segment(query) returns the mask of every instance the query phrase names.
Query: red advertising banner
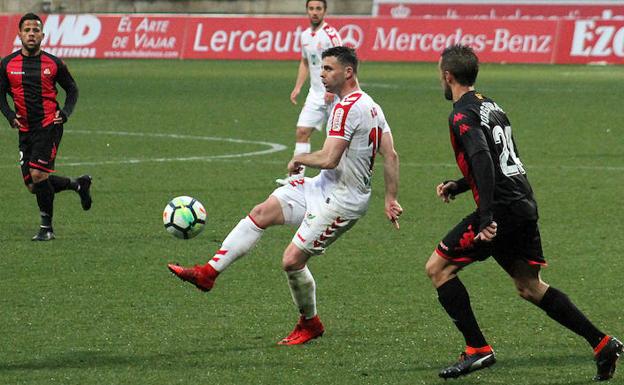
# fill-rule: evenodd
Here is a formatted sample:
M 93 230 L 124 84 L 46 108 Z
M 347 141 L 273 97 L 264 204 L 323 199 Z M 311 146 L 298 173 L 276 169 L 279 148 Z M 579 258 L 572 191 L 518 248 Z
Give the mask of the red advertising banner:
M 449 45 L 461 43 L 472 46 L 483 62 L 498 62 L 551 63 L 555 49 L 557 21 L 516 21 L 512 23 L 504 20 L 474 20 L 469 23 L 455 20 L 439 19 L 404 19 L 378 18 L 369 20 L 369 25 L 362 40 L 364 49 L 359 49 L 363 57 L 369 60 L 380 61 L 437 61 L 442 50 Z M 358 26 L 357 21 L 342 25 L 342 19 L 335 23 L 343 33 Z
M 472 46 L 484 62 L 533 63 L 590 63 L 594 62 L 624 64 L 624 20 L 572 19 L 544 20 L 427 18 L 355 17 L 334 17 L 327 21 L 338 29 L 345 45 L 355 47 L 363 60 L 378 61 L 437 61 L 441 51 L 450 44 L 462 43 Z M 45 50 L 60 57 L 109 58 L 229 59 L 296 60 L 301 57 L 300 38 L 308 23 L 306 17 L 263 17 L 241 16 L 140 14 L 102 15 L 83 14 L 79 15 L 48 15 L 44 20 L 45 40 L 41 43 Z M 16 32 L 19 15 L 0 15 L 0 23 L 10 27 L 0 30 L 0 56 L 20 48 L 21 44 Z
M 293 17 L 199 17 L 188 18 L 188 31 L 187 42 L 184 52 L 184 58 L 203 59 L 256 59 L 287 60 L 301 58 L 301 50 L 300 41 L 302 32 L 307 28 L 305 19 Z
M 474 2 L 457 2 L 411 1 L 407 0 L 399 1 L 377 1 L 373 8 L 373 16 L 387 16 L 397 18 L 422 17 L 468 18 L 491 19 L 499 18 L 510 19 L 522 19 L 569 18 L 573 19 L 586 18 L 610 19 L 615 18 L 624 18 L 624 4 L 620 2 L 599 2 L 601 1 L 578 3 L 570 2 L 570 4 L 546 2 L 529 2 L 506 3 L 502 1 L 498 3 Z
M 83 14 L 79 15 L 43 15 L 45 37 L 42 43 L 43 49 L 52 54 L 61 57 L 102 58 L 180 58 L 183 46 L 187 21 L 187 17 L 152 15 L 100 15 Z M 12 51 L 20 48 L 21 44 L 16 34 L 10 36 L 7 45 Z M 20 16 L 15 16 L 13 22 L 17 31 L 17 23 Z
M 624 64 L 624 20 L 578 20 L 569 22 L 563 24 L 559 33 L 567 39 L 561 39 L 559 49 L 555 58 L 556 63 L 579 63 L 598 62 Z

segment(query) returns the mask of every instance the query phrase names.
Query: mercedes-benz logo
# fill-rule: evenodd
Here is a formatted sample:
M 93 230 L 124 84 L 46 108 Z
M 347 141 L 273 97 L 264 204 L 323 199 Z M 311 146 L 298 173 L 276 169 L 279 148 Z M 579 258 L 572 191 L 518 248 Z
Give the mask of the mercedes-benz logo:
M 356 49 L 358 49 L 363 42 L 364 34 L 362 29 L 358 25 L 352 24 L 348 24 L 339 29 L 339 33 L 342 39 L 343 45 Z

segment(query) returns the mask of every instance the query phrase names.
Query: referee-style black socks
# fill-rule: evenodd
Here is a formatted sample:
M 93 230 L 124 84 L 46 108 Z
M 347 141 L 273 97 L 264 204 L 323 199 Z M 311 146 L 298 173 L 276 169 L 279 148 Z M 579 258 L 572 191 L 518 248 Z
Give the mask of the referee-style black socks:
M 567 328 L 586 339 L 594 349 L 606 335 L 598 330 L 592 323 L 571 301 L 567 295 L 553 287 L 549 286 L 538 306 L 546 312 L 548 316 Z
M 33 184 L 33 192 L 36 196 L 37 201 L 41 216 L 41 225 L 44 227 L 51 227 L 52 223 L 53 212 L 54 190 L 52 185 L 48 179 Z
M 438 295 L 438 299 L 456 326 L 464 336 L 467 346 L 475 348 L 483 347 L 488 345 L 479 327 L 471 307 L 469 295 L 465 287 L 459 278 L 455 277 L 437 288 Z

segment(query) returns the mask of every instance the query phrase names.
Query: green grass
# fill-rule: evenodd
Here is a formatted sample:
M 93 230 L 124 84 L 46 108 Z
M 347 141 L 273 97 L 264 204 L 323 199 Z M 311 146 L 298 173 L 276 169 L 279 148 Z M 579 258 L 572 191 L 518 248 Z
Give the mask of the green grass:
M 205 263 L 237 221 L 274 189 L 273 180 L 285 174 L 292 146 L 299 107 L 287 101 L 297 72 L 295 62 L 123 61 L 68 61 L 81 90 L 80 102 L 65 131 L 57 168 L 61 174 L 76 176 L 87 172 L 94 176 L 92 211 L 82 212 L 76 195 L 69 192 L 56 195 L 55 229 L 57 241 L 37 244 L 29 240 L 38 226 L 38 213 L 34 197 L 25 191 L 17 163 L 17 134 L 6 126 L 0 129 L 1 242 L 0 317 L 0 384 L 343 384 L 436 384 L 438 368 L 452 361 L 462 348 L 462 339 L 437 302 L 436 295 L 424 273 L 424 263 L 441 237 L 475 205 L 467 195 L 445 207 L 434 197 L 434 186 L 441 180 L 458 176 L 448 138 L 447 116 L 452 106 L 441 97 L 435 64 L 363 64 L 359 75 L 364 88 L 382 105 L 390 123 L 401 158 L 401 202 L 406 210 L 397 233 L 383 216 L 383 178 L 377 174 L 370 211 L 352 231 L 310 264 L 317 281 L 319 311 L 327 330 L 324 337 L 304 347 L 280 348 L 274 343 L 290 331 L 297 318 L 281 267 L 281 254 L 294 232 L 288 228 L 269 229 L 256 249 L 222 275 L 212 293 L 204 294 L 176 280 L 166 269 L 166 262 Z M 624 129 L 621 116 L 624 73 L 620 67 L 487 65 L 483 65 L 478 89 L 491 96 L 509 113 L 516 142 L 539 202 L 544 250 L 550 265 L 542 277 L 565 292 L 606 332 L 623 335 L 621 281 L 623 258 Z M 517 297 L 509 279 L 493 260 L 471 266 L 462 275 L 481 325 L 500 359 L 494 368 L 461 380 L 461 384 L 587 384 L 595 369 L 587 344 Z M 202 200 L 209 214 L 207 229 L 194 240 L 181 241 L 169 236 L 162 227 L 161 211 L 170 198 L 184 193 Z M 266 145 L 207 139 L 203 137 L 264 141 L 285 145 L 288 149 L 270 154 L 236 158 L 205 158 L 266 150 Z M 324 136 L 316 134 L 312 146 L 319 148 Z M 138 133 L 145 136 L 118 135 L 110 132 Z M 162 137 L 168 134 L 186 135 L 180 138 Z M 623 372 L 613 383 L 622 383 Z

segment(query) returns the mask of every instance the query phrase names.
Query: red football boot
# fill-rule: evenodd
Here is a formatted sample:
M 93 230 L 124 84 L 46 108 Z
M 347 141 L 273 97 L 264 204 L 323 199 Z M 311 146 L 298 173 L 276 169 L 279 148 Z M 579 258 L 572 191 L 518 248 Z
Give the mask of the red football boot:
M 185 268 L 176 264 L 168 264 L 169 270 L 179 278 L 195 285 L 199 290 L 206 291 L 210 291 L 214 285 L 215 280 L 219 273 L 209 264 L 201 266 L 197 265 L 191 268 Z
M 289 335 L 277 343 L 280 345 L 297 345 L 304 344 L 311 340 L 322 336 L 324 332 L 324 327 L 317 315 L 310 319 L 307 319 L 302 315 L 299 320 L 294 329 Z

